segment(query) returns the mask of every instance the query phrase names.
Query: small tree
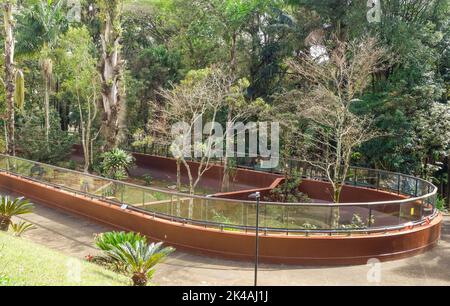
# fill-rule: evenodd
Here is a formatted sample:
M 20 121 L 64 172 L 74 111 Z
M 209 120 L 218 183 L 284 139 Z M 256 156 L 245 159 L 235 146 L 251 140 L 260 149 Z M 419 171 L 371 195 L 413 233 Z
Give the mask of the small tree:
M 307 81 L 307 86 L 302 90 L 295 90 L 289 94 L 289 98 L 296 102 L 299 116 L 307 122 L 307 126 L 300 134 L 304 145 L 303 160 L 322 171 L 331 185 L 333 190 L 332 198 L 336 204 L 340 202 L 342 189 L 348 175 L 351 159 L 355 149 L 364 143 L 380 135 L 373 126 L 373 118 L 365 116 L 359 116 L 353 112 L 353 106 L 369 84 L 371 75 L 384 68 L 389 61 L 388 51 L 379 46 L 375 38 L 367 37 L 348 43 L 335 39 L 335 47 L 328 61 L 322 62 L 307 55 L 302 55 L 295 59 L 289 59 L 287 63 L 292 73 L 302 82 Z M 340 218 L 339 209 L 335 208 L 333 213 L 332 224 L 334 228 L 338 227 Z
M 95 60 L 92 55 L 93 50 L 95 49 L 87 29 L 83 27 L 81 28 L 70 28 L 68 32 L 61 38 L 61 46 L 58 50 L 62 72 L 66 77 L 61 86 L 63 90 L 61 91 L 60 95 L 64 95 L 63 99 L 69 96 L 75 101 L 74 108 L 74 112 L 78 112 L 79 116 L 79 129 L 84 156 L 84 171 L 88 172 L 93 163 L 94 142 L 99 137 L 100 129 L 95 130 L 97 121 L 98 109 L 97 105 L 100 92 L 100 79 L 95 67 Z
M 159 132 L 166 131 L 163 135 L 172 141 L 171 149 L 175 157 L 186 169 L 188 175 L 190 193 L 194 194 L 196 188 L 202 177 L 213 166 L 212 159 L 217 144 L 223 141 L 223 134 L 217 136 L 214 125 L 205 128 L 202 138 L 194 141 L 194 146 L 187 148 L 183 146 L 186 142 L 191 144 L 192 131 L 196 125 L 207 119 L 211 122 L 215 122 L 219 111 L 224 105 L 226 99 L 230 94 L 230 89 L 233 84 L 233 78 L 221 69 L 215 68 L 210 68 L 201 70 L 189 72 L 185 80 L 170 90 L 162 90 L 161 95 L 165 98 L 167 107 L 163 112 L 164 116 L 160 119 Z M 201 153 L 196 178 L 188 161 L 196 153 Z M 171 133 L 170 124 L 185 123 L 189 127 L 189 131 L 180 131 L 180 133 Z

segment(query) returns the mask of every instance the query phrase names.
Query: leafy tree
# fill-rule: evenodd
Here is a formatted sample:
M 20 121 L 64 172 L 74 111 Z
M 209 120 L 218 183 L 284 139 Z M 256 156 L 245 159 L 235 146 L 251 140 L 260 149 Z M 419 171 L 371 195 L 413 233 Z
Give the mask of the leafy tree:
M 18 52 L 28 54 L 36 52 L 40 52 L 40 65 L 43 79 L 44 89 L 45 128 L 47 146 L 49 146 L 50 128 L 50 97 L 52 86 L 52 82 L 54 65 L 52 57 L 52 52 L 57 44 L 59 35 L 67 31 L 69 24 L 66 16 L 67 12 L 66 0 L 37 0 L 32 2 L 30 6 L 25 7 L 20 19 L 19 18 Z
M 94 143 L 99 135 L 97 120 L 98 110 L 98 98 L 100 95 L 100 80 L 95 65 L 96 61 L 92 54 L 95 49 L 88 31 L 86 27 L 70 28 L 67 33 L 62 36 L 60 40 L 60 46 L 57 51 L 59 63 L 62 71 L 59 73 L 65 77 L 61 83 L 61 90 L 59 94 L 63 99 L 73 100 L 72 111 L 79 114 L 79 118 L 78 123 L 80 136 L 84 154 L 84 169 L 86 173 L 89 170 L 93 162 Z M 97 131 L 94 130 L 97 126 Z
M 24 114 L 17 118 L 17 136 L 18 149 L 23 157 L 32 160 L 54 164 L 67 158 L 70 154 L 76 139 L 75 137 L 67 132 L 62 130 L 60 124 L 60 118 L 55 110 L 50 111 L 50 119 L 51 127 L 49 133 L 49 140 L 47 143 L 47 138 L 45 126 L 45 112 L 37 106 L 28 113 Z M 42 145 L 49 143 L 51 146 Z

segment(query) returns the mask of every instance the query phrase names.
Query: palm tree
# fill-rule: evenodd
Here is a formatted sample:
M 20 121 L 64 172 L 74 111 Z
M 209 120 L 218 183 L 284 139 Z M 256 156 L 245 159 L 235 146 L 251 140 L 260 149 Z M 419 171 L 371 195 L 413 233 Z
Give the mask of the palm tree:
M 31 213 L 35 207 L 30 202 L 22 197 L 12 200 L 7 196 L 0 196 L 0 231 L 7 231 L 11 223 L 12 216 L 16 216 Z
M 162 248 L 163 243 L 156 243 L 148 244 L 140 240 L 139 240 L 134 243 L 127 242 L 118 246 L 114 246 L 109 250 L 105 252 L 109 257 L 127 267 L 127 271 L 131 274 L 131 278 L 134 286 L 146 286 L 148 282 L 152 277 L 155 271 L 155 266 L 163 260 L 176 249 L 169 247 Z
M 53 61 L 51 57 L 52 50 L 58 41 L 59 35 L 67 31 L 69 24 L 66 14 L 67 7 L 65 0 L 43 0 L 37 2 L 29 7 L 24 9 L 20 22 L 21 29 L 18 41 L 18 47 L 19 53 L 33 53 L 40 50 L 40 64 L 43 78 L 44 92 L 45 125 L 46 137 L 48 143 L 50 127 L 50 97 L 53 72 Z

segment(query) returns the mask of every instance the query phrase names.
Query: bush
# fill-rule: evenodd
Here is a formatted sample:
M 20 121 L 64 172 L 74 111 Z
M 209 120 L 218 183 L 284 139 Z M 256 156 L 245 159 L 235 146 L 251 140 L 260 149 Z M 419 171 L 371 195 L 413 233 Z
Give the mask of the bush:
M 446 200 L 440 196 L 438 196 L 436 204 L 436 208 L 440 211 L 442 212 L 446 212 L 447 210 L 446 204 Z
M 128 177 L 129 169 L 134 163 L 134 159 L 131 154 L 128 153 L 123 150 L 119 149 L 115 149 L 113 150 L 102 154 L 102 161 L 100 166 L 102 175 L 108 178 L 119 180 L 123 180 Z
M 153 177 L 151 175 L 147 174 L 143 176 L 142 175 L 142 179 L 146 182 L 144 183 L 148 186 L 151 186 L 153 182 Z
M 61 126 L 59 117 L 55 112 L 51 112 L 49 139 L 48 146 L 47 142 L 44 124 L 44 118 L 42 110 L 37 109 L 24 117 L 18 118 L 17 139 L 16 143 L 17 149 L 24 158 L 45 163 L 55 164 L 66 159 L 71 153 L 73 145 L 76 143 L 76 137 L 61 129 Z

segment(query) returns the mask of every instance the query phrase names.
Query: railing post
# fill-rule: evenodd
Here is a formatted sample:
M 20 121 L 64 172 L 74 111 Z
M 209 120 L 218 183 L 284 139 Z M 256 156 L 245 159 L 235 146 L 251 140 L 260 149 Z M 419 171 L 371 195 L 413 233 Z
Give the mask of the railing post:
M 369 228 L 373 227 L 372 226 L 372 222 L 373 214 L 372 206 L 370 206 L 369 211 L 368 227 Z
M 377 190 L 380 190 L 380 186 L 381 176 L 380 172 L 377 171 L 377 179 L 376 186 Z
M 401 186 L 401 176 L 402 175 L 398 174 L 398 190 L 397 191 L 400 196 Z

